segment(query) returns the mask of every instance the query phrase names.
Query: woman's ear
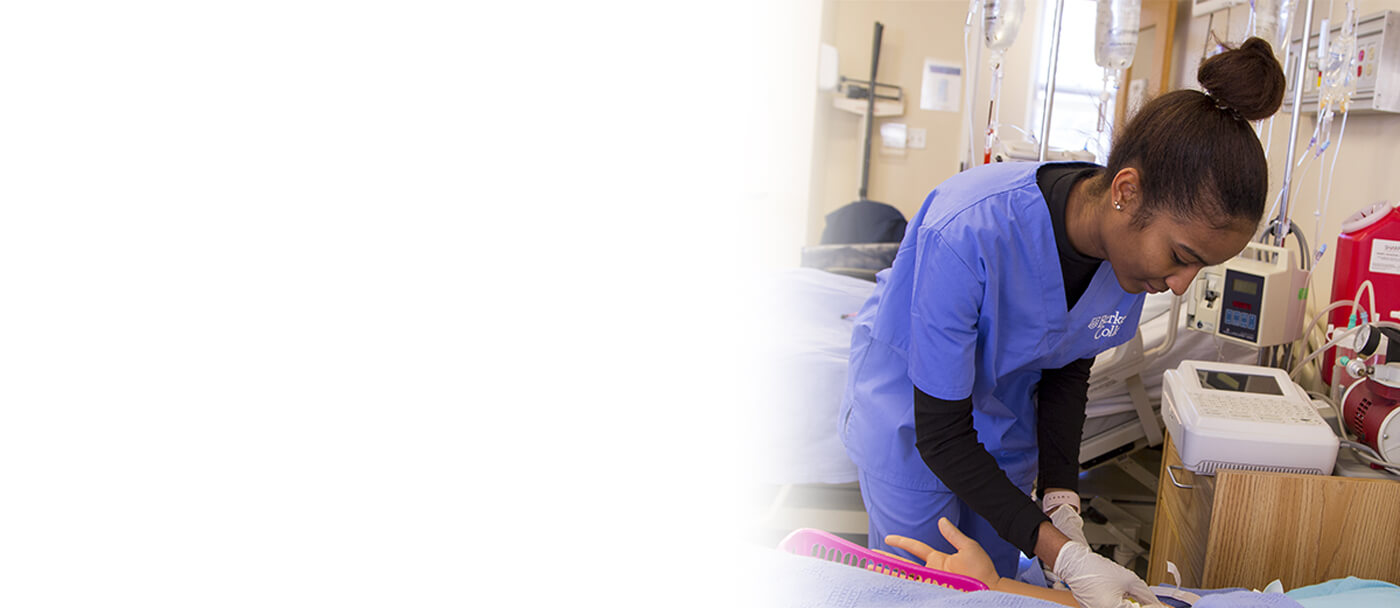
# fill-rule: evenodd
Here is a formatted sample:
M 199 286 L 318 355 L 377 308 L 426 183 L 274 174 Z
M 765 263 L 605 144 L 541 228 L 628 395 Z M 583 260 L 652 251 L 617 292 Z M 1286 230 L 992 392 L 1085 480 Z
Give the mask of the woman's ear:
M 1141 191 L 1141 184 L 1139 171 L 1135 168 L 1129 167 L 1119 171 L 1114 177 L 1110 187 L 1111 205 L 1118 211 L 1134 211 L 1137 205 L 1141 203 L 1140 195 Z

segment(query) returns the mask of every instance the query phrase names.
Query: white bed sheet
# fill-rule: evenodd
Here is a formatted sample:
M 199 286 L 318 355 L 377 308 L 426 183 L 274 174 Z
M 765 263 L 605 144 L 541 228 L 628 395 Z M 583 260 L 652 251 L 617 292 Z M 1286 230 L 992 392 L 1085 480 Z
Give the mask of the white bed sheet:
M 764 374 L 770 382 L 763 387 L 763 403 L 771 405 L 757 412 L 760 434 L 765 440 L 754 463 L 758 481 L 777 485 L 818 483 L 837 484 L 856 482 L 856 467 L 849 459 L 837 433 L 837 419 L 846 380 L 853 320 L 841 318 L 857 312 L 875 287 L 871 282 L 806 267 L 776 272 L 766 283 L 762 309 L 767 348 L 763 358 L 772 374 Z
M 871 282 L 809 268 L 799 268 L 774 272 L 766 285 L 761 312 L 766 335 L 769 383 L 762 388 L 766 407 L 757 413 L 759 431 L 764 440 L 754 464 L 758 482 L 777 484 L 842 484 L 856 481 L 856 467 L 849 459 L 837 433 L 837 419 L 846 381 L 850 334 L 854 322 L 841 316 L 856 313 L 875 287 Z M 1188 359 L 1252 363 L 1256 351 L 1202 333 L 1184 330 L 1184 311 L 1180 317 L 1176 343 L 1171 352 L 1149 364 L 1141 375 L 1154 408 L 1160 400 L 1162 372 Z M 1125 385 L 1098 382 L 1091 376 L 1084 438 L 1137 419 Z M 1140 327 L 1147 348 L 1165 340 L 1170 294 L 1149 295 Z

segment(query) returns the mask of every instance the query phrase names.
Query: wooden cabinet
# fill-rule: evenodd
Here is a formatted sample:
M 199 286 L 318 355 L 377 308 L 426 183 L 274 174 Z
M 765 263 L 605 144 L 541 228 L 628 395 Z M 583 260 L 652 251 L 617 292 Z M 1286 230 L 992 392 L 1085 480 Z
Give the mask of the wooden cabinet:
M 1174 583 L 1165 566 L 1168 559 L 1177 565 L 1183 587 L 1206 588 L 1246 587 L 1260 589 L 1277 578 L 1289 589 L 1349 576 L 1400 582 L 1400 481 L 1225 470 L 1214 476 L 1198 476 L 1178 468 L 1175 479 L 1193 488 L 1187 490 L 1173 485 L 1167 467 L 1181 463 L 1170 439 L 1165 448 L 1159 486 L 1147 580 L 1149 584 Z

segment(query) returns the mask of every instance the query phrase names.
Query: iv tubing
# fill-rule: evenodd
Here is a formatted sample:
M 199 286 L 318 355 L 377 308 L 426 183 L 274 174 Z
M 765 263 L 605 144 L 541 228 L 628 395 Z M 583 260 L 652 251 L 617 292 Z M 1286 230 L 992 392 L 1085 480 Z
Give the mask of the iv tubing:
M 1327 313 L 1339 307 L 1351 305 L 1355 302 L 1351 300 L 1343 300 L 1335 302 L 1328 306 L 1318 313 L 1308 325 L 1303 335 L 1305 337 L 1314 330 Z
M 1327 404 L 1333 411 L 1335 415 L 1334 418 L 1337 424 L 1337 434 L 1339 438 L 1345 438 L 1346 436 L 1342 419 L 1341 407 L 1340 409 L 1329 396 L 1321 393 L 1309 390 L 1307 394 L 1315 400 L 1320 400 Z
M 1339 307 L 1353 304 L 1353 300 L 1344 300 L 1331 303 L 1321 311 L 1307 324 L 1300 340 L 1302 340 L 1302 348 L 1306 348 L 1309 342 L 1308 337 L 1317 327 L 1318 323 L 1325 317 L 1327 313 Z M 1300 368 L 1304 366 L 1300 364 Z
M 1360 328 L 1364 326 L 1359 324 L 1336 335 L 1336 337 L 1326 343 L 1300 362 L 1290 373 L 1290 378 L 1294 378 L 1308 363 L 1329 349 L 1336 346 L 1346 339 L 1352 337 Z M 1382 321 L 1372 323 L 1373 325 L 1395 329 L 1400 329 L 1400 324 Z
M 965 72 L 968 77 L 968 85 L 964 94 L 964 104 L 967 117 L 966 125 L 967 135 L 966 164 L 963 169 L 969 169 L 976 165 L 976 136 L 978 132 L 976 126 L 974 106 L 977 90 L 980 83 L 980 73 L 978 69 L 981 59 L 981 45 L 970 45 L 973 29 L 972 24 L 978 21 L 976 17 L 981 7 L 981 2 L 977 0 L 971 0 L 964 28 L 964 46 Z M 973 56 L 972 48 L 976 48 L 976 57 Z
M 1298 177 L 1298 186 L 1294 192 L 1295 197 L 1301 190 L 1302 184 L 1307 173 L 1315 156 L 1309 155 L 1309 151 L 1313 148 L 1311 143 L 1300 155 L 1296 164 L 1290 166 L 1295 169 L 1299 167 L 1303 167 L 1303 171 Z M 1281 188 L 1267 216 L 1273 215 L 1274 211 L 1279 208 L 1280 203 L 1284 203 L 1285 211 L 1286 212 L 1287 189 Z M 1270 222 L 1271 226 L 1280 219 L 1284 217 L 1282 212 L 1274 220 Z M 1312 140 L 1316 142 L 1316 131 Z
M 1055 0 L 1050 60 L 1049 69 L 1041 130 L 1039 161 L 1044 162 L 1048 156 L 1049 142 L 1049 130 L 1053 108 L 1053 96 L 1055 88 L 1063 11 L 1064 0 Z
M 1388 469 L 1392 474 L 1396 473 L 1400 473 L 1400 464 L 1387 462 L 1378 453 L 1368 445 L 1347 440 L 1344 440 L 1340 443 L 1345 447 L 1352 449 L 1357 455 L 1357 456 L 1371 464 Z
M 1302 101 L 1303 85 L 1308 63 L 1303 55 L 1299 62 L 1297 74 L 1295 81 L 1293 103 L 1290 124 L 1290 137 L 1285 158 L 1292 159 L 1297 141 L 1297 133 L 1302 111 Z M 1292 163 L 1285 165 L 1285 169 L 1281 193 L 1283 197 L 1279 213 L 1280 224 L 1286 224 L 1288 217 L 1288 192 L 1292 182 Z M 1302 36 L 1304 51 L 1310 37 L 1315 0 L 1307 0 Z M 1276 233 L 1274 246 L 1281 246 L 1286 234 Z
M 1323 225 L 1326 219 L 1326 213 L 1330 199 L 1331 187 L 1335 174 L 1335 166 L 1340 153 L 1342 141 L 1344 137 L 1349 112 L 1344 110 L 1342 115 L 1343 117 L 1336 145 L 1332 152 L 1333 157 L 1326 180 L 1328 187 L 1325 194 L 1321 199 L 1322 204 L 1315 222 L 1315 241 L 1320 241 Z
M 1325 182 L 1323 177 L 1319 175 L 1319 207 L 1315 213 L 1315 240 L 1319 240 L 1326 220 L 1326 212 L 1329 206 L 1331 189 L 1334 180 L 1335 170 L 1346 128 L 1351 93 L 1344 93 L 1339 103 L 1343 117 L 1336 144 L 1332 152 L 1333 158 L 1330 166 L 1327 170 Z M 1355 37 L 1354 33 L 1355 23 L 1354 0 L 1349 0 L 1347 4 L 1348 11 L 1347 20 L 1340 26 L 1343 34 L 1352 29 L 1351 43 L 1345 53 L 1355 61 Z M 1325 42 L 1327 20 L 1323 20 L 1324 27 L 1319 39 Z M 1330 107 L 1320 109 L 1318 129 L 1322 127 L 1322 111 L 1330 111 Z M 1330 15 L 1335 4 L 1334 0 L 1328 4 Z M 1325 148 L 1318 151 L 1319 156 L 1324 152 Z M 1323 188 L 1324 182 L 1327 186 L 1325 192 Z M 1348 72 L 1347 79 L 1352 78 Z M 1321 90 L 1318 97 L 1322 98 Z M 1319 54 L 1323 50 L 1319 47 Z M 1318 63 L 1321 64 L 1321 56 Z
M 1353 334 L 1366 324 L 1359 323 L 1335 335 L 1335 337 L 1313 352 L 1299 363 L 1290 373 L 1290 377 L 1295 377 L 1304 368 L 1307 363 Z M 1376 318 L 1374 299 L 1374 287 L 1369 279 L 1361 283 L 1352 302 L 1350 317 L 1354 318 L 1361 301 L 1362 290 L 1368 290 L 1372 318 Z M 1376 320 L 1372 324 L 1379 326 L 1400 329 L 1400 325 L 1393 322 Z
M 1290 373 L 1290 378 L 1295 378 L 1307 364 L 1320 355 L 1333 347 L 1338 345 L 1344 340 L 1352 337 L 1359 329 L 1363 325 L 1359 325 L 1339 333 L 1331 340 L 1325 343 L 1320 347 L 1298 363 Z
M 1369 297 L 1368 301 L 1369 305 L 1369 313 L 1372 319 L 1380 322 L 1380 317 L 1376 308 L 1374 291 L 1374 287 L 1371 281 L 1368 279 L 1360 283 L 1353 299 L 1353 306 L 1349 314 L 1349 318 L 1356 318 L 1358 308 L 1360 304 L 1363 290 L 1367 291 Z

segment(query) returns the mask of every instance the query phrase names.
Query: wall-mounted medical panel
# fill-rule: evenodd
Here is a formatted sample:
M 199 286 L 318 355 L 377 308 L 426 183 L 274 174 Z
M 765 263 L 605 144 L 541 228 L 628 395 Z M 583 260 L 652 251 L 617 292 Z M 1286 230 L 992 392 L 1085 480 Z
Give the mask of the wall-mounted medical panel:
M 1356 31 L 1356 55 L 1353 69 L 1358 80 L 1350 108 L 1351 112 L 1400 112 L 1400 12 L 1384 11 L 1358 19 Z M 1307 69 L 1303 85 L 1302 107 L 1305 111 L 1316 112 L 1322 75 L 1318 68 L 1317 50 L 1319 35 L 1314 33 L 1309 39 L 1308 51 L 1305 57 Z M 1283 111 L 1291 111 L 1301 38 L 1295 38 L 1292 43 L 1287 72 L 1289 85 L 1284 97 Z M 1339 25 L 1329 27 L 1328 40 L 1335 40 L 1341 31 Z

